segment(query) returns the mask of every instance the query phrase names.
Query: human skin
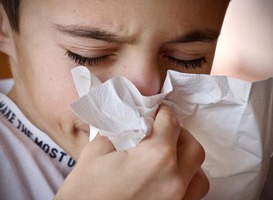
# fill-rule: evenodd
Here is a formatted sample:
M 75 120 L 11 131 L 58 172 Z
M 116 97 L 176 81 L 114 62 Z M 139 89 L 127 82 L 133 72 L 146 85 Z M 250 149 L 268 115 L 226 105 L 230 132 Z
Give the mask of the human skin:
M 1 7 L 1 17 L 0 50 L 9 55 L 12 73 L 16 84 L 8 95 L 13 99 L 30 121 L 46 133 L 69 154 L 77 160 L 87 155 L 81 153 L 85 147 L 89 149 L 88 139 L 89 127 L 71 111 L 70 104 L 78 98 L 71 75 L 71 69 L 80 64 L 84 65 L 103 81 L 115 76 L 124 76 L 134 83 L 142 94 L 148 96 L 158 93 L 165 78 L 166 71 L 170 69 L 182 72 L 193 73 L 209 73 L 212 65 L 218 35 L 219 35 L 225 13 L 229 1 L 207 0 L 166 0 L 130 0 L 125 2 L 121 0 L 112 1 L 86 0 L 52 1 L 54 0 L 45 1 L 23 0 L 20 9 L 19 35 L 11 30 L 6 15 Z M 186 186 L 200 167 L 204 155 L 198 150 L 196 155 L 197 162 L 193 164 L 194 168 L 187 179 Z M 179 128 L 166 120 L 157 126 L 176 127 L 178 136 L 186 131 Z M 171 144 L 165 146 L 175 149 L 177 156 L 181 155 L 177 143 Z M 158 111 L 167 117 L 173 118 L 168 109 L 164 108 Z M 154 127 L 152 133 L 161 134 L 158 128 Z M 105 147 L 112 149 L 111 145 L 103 140 Z M 170 134 L 172 129 L 163 129 Z

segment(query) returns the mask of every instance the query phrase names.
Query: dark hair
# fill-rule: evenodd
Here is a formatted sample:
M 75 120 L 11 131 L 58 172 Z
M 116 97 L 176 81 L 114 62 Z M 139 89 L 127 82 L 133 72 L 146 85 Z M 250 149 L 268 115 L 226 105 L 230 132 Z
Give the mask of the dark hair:
M 5 10 L 9 19 L 10 23 L 11 26 L 14 31 L 18 33 L 19 31 L 19 14 L 20 0 L 0 0 L 0 2 Z

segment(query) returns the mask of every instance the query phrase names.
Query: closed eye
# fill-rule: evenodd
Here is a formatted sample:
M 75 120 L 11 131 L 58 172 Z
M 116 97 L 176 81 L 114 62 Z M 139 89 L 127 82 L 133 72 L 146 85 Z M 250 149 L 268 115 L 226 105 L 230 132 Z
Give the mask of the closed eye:
M 70 59 L 74 61 L 76 63 L 83 66 L 96 66 L 101 64 L 105 64 L 111 61 L 112 60 L 110 56 L 111 55 L 105 55 L 103 56 L 90 58 L 79 55 L 70 51 L 67 51 L 66 56 Z
M 175 65 L 179 67 L 182 67 L 188 70 L 189 69 L 195 69 L 200 68 L 204 65 L 203 64 L 207 63 L 206 59 L 207 58 L 203 57 L 197 59 L 189 60 L 182 60 L 169 56 L 165 55 L 164 57 L 166 57 L 168 61 Z
M 98 57 L 95 57 L 91 58 L 82 56 L 77 54 L 70 51 L 66 51 L 66 56 L 77 64 L 79 65 L 86 66 L 95 66 L 103 64 L 107 64 L 113 60 L 111 57 L 111 55 L 106 55 Z M 166 55 L 163 56 L 172 64 L 179 67 L 182 67 L 188 70 L 190 69 L 194 69 L 201 68 L 203 64 L 204 64 L 207 62 L 205 57 L 197 58 L 199 59 L 187 60 L 182 60 Z

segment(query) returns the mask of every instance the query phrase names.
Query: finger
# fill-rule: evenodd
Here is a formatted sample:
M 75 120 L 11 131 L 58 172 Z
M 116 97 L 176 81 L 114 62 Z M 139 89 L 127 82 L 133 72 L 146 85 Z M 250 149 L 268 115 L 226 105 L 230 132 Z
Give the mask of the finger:
M 199 142 L 193 137 L 189 131 L 183 128 L 181 128 L 181 130 L 178 141 L 177 148 L 177 159 L 179 172 L 181 176 L 184 180 L 189 180 L 189 182 L 199 169 L 205 158 L 205 152 L 203 148 Z
M 208 193 L 209 189 L 210 186 L 209 181 L 207 177 L 201 168 L 200 168 L 196 174 L 195 174 L 190 183 L 188 187 L 185 195 L 183 198 L 183 200 L 199 200 L 201 199 Z
M 156 143 L 160 142 L 160 144 L 164 143 L 172 146 L 176 148 L 178 138 L 180 130 L 180 126 L 173 112 L 167 105 L 163 104 L 161 104 L 158 111 L 157 115 L 156 115 L 152 130 L 152 134 L 150 135 L 149 139 Z
M 91 142 L 87 144 L 82 153 L 87 153 L 89 157 L 97 157 L 99 156 L 108 154 L 112 152 L 116 151 L 114 146 L 110 140 L 106 137 L 99 134 L 91 141 Z

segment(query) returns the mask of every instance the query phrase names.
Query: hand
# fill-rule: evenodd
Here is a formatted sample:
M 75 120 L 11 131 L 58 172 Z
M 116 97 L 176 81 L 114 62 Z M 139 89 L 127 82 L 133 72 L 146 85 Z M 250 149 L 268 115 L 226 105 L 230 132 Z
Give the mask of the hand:
M 127 151 L 116 151 L 110 141 L 106 137 L 99 136 L 85 147 L 81 154 L 76 166 L 66 179 L 63 186 L 58 192 L 55 199 L 63 199 L 67 200 L 72 199 L 109 200 L 171 200 L 192 199 L 201 199 L 208 191 L 208 181 L 200 167 L 204 159 L 204 151 L 200 144 L 193 138 L 189 132 L 181 128 L 178 123 L 172 112 L 166 105 L 162 105 L 159 110 L 155 119 L 151 135 L 142 141 L 138 146 Z

